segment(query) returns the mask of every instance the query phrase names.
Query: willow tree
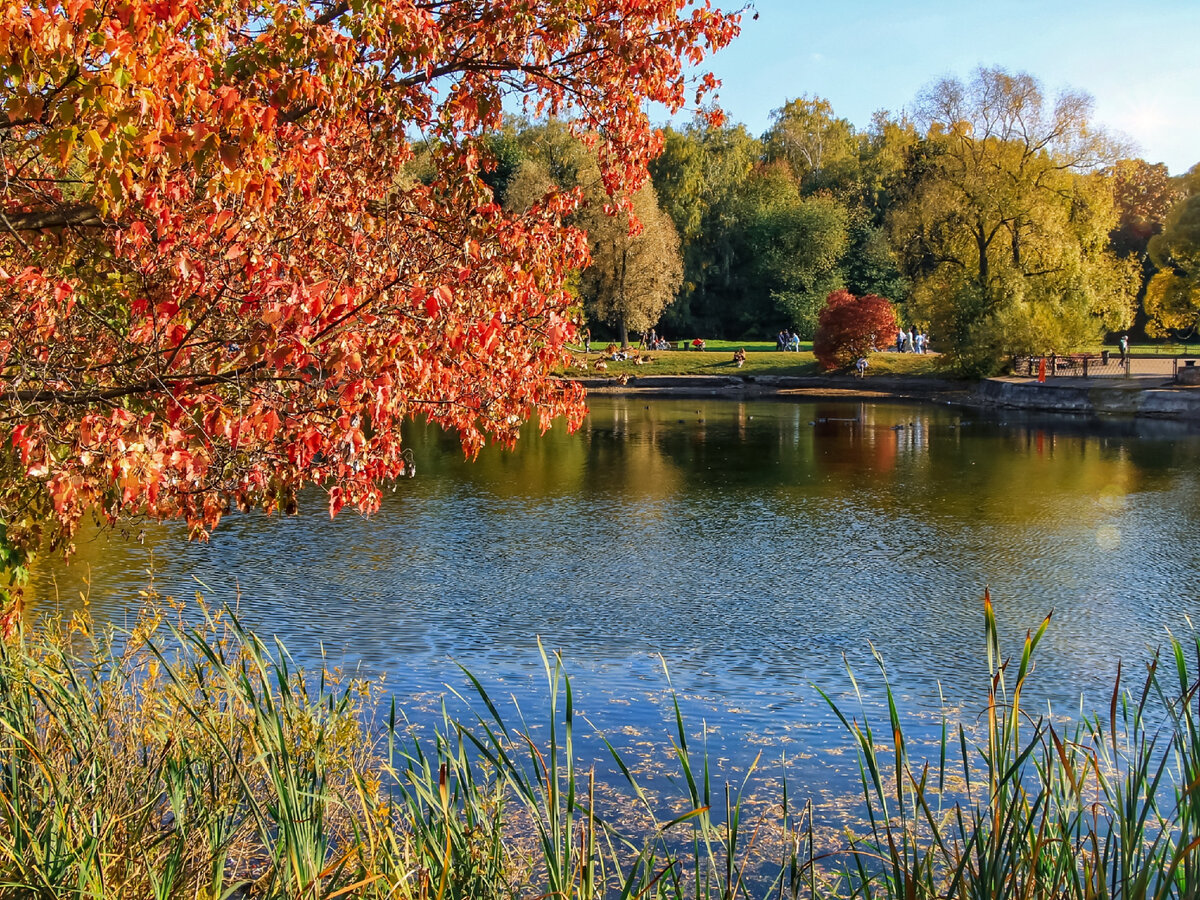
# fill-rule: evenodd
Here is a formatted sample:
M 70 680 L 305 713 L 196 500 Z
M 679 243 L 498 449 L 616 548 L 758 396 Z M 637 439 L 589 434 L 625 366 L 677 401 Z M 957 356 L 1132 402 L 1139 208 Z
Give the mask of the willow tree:
M 980 69 L 969 85 L 950 78 L 933 85 L 920 97 L 919 118 L 927 136 L 910 157 L 906 181 L 890 217 L 890 229 L 912 287 L 907 310 L 911 318 L 930 321 L 936 340 L 965 367 L 986 371 L 1005 353 L 1065 351 L 1097 339 L 1101 329 L 1127 327 L 1137 286 L 1136 264 L 1118 259 L 1110 250 L 1109 235 L 1116 223 L 1110 182 L 1104 171 L 1119 151 L 1090 121 L 1091 99 L 1069 91 L 1049 103 L 1035 78 L 998 69 Z

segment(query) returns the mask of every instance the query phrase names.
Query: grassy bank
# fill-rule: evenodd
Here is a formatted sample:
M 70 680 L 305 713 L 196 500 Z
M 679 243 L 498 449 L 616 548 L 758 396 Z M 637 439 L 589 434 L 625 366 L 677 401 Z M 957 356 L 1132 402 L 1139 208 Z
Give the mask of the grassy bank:
M 630 378 L 658 375 L 812 376 L 830 374 L 821 369 L 811 351 L 811 342 L 801 343 L 801 352 L 779 352 L 773 342 L 744 342 L 714 340 L 706 342 L 706 350 L 695 349 L 639 352 L 640 361 L 613 361 L 608 350 L 594 344 L 592 353 L 576 357 L 587 364 L 563 373 L 575 377 Z M 910 377 L 953 378 L 955 374 L 940 354 L 915 354 L 884 351 L 870 355 L 867 378 L 900 375 Z M 1136 356 L 1169 357 L 1200 354 L 1200 344 L 1140 344 L 1130 346 L 1130 352 Z M 733 352 L 739 348 L 746 350 L 746 363 L 739 369 L 733 361 Z M 1097 347 L 1088 352 L 1099 354 L 1103 348 L 1116 353 L 1115 347 Z
M 818 364 L 808 344 L 799 352 L 777 352 L 772 344 L 744 344 L 714 341 L 708 342 L 706 350 L 679 350 L 643 352 L 639 354 L 640 363 L 633 360 L 614 361 L 605 352 L 593 352 L 586 357 L 587 367 L 570 370 L 567 374 L 584 377 L 643 377 L 653 375 L 712 375 L 757 376 L 764 375 L 809 376 L 828 374 Z M 940 356 L 882 352 L 870 355 L 867 377 L 900 374 L 921 377 L 945 377 L 948 373 Z M 746 349 L 746 361 L 739 369 L 733 361 L 733 352 L 740 347 Z
M 1195 667 L 1200 644 L 1173 642 L 1130 691 L 1115 684 L 1109 709 L 1066 730 L 1022 707 L 1022 696 L 1046 622 L 1029 636 L 1017 659 L 1002 661 L 990 603 L 985 603 L 984 636 L 990 683 L 980 735 L 946 722 L 939 757 L 928 762 L 908 756 L 902 716 L 889 692 L 889 720 L 880 730 L 834 707 L 860 757 L 865 829 L 819 839 L 786 788 L 768 814 L 751 814 L 739 789 L 710 784 L 708 762 L 691 747 L 677 705 L 673 746 L 681 797 L 651 797 L 610 746 L 624 783 L 618 799 L 601 802 L 590 768 L 577 759 L 572 689 L 556 658 L 546 657 L 547 691 L 542 727 L 529 732 L 506 722 L 477 682 L 477 722 L 442 720 L 435 738 L 412 740 L 392 707 L 379 707 L 373 686 L 294 670 L 284 648 L 247 632 L 229 612 L 205 613 L 199 626 L 187 626 L 172 605 L 153 608 L 125 635 L 77 618 L 62 628 L 40 625 L 0 651 L 0 895 L 45 898 L 509 898 L 766 897 L 957 898 L 1186 898 L 1200 893 L 1200 734 Z

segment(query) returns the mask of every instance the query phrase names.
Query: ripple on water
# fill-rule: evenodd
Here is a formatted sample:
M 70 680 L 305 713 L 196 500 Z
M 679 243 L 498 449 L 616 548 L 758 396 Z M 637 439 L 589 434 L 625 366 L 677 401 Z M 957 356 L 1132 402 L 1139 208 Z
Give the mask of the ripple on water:
M 1136 660 L 1200 612 L 1200 543 L 1192 539 L 1200 514 L 1200 442 L 1175 430 L 1151 437 L 1064 420 L 1012 416 L 1006 425 L 946 408 L 858 404 L 639 402 L 600 398 L 581 435 L 532 438 L 510 456 L 489 451 L 469 466 L 428 430 L 412 432 L 421 477 L 399 486 L 371 521 L 344 515 L 331 523 L 314 496 L 311 513 L 291 520 L 231 515 L 207 545 L 184 544 L 178 529 L 147 527 L 142 544 L 100 538 L 81 542 L 80 561 L 92 571 L 93 607 L 117 615 L 144 584 L 152 560 L 160 590 L 188 596 L 202 582 L 210 599 L 235 600 L 251 622 L 283 637 L 298 660 L 314 662 L 322 651 L 344 667 L 384 673 L 412 716 L 430 715 L 444 683 L 462 687 L 461 662 L 502 696 L 514 695 L 527 710 L 540 705 L 544 682 L 536 639 L 565 655 L 581 707 L 605 731 L 661 745 L 672 724 L 661 653 L 691 725 L 709 724 L 713 752 L 744 768 L 766 738 L 772 754 L 792 747 L 812 778 L 852 769 L 853 757 L 825 753 L 848 745 L 816 686 L 857 710 L 847 665 L 856 673 L 870 709 L 879 712 L 882 683 L 870 648 L 879 650 L 906 714 L 929 725 L 942 697 L 971 720 L 985 691 L 980 594 L 987 585 L 996 601 L 1004 645 L 1015 653 L 1027 630 L 1054 610 L 1034 679 L 1034 697 L 1073 710 L 1081 690 L 1105 702 L 1117 659 Z M 40 570 L 34 590 L 46 606 L 56 576 L 61 602 L 69 606 L 82 586 L 80 567 Z

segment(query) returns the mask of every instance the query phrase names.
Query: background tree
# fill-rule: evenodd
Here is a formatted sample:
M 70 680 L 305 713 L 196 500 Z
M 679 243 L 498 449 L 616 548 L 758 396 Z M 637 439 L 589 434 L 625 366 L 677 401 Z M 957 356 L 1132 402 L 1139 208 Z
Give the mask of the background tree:
M 684 79 L 681 56 L 694 63 L 735 35 L 737 16 L 674 0 L 594 0 L 582 6 L 549 0 L 448 0 L 364 5 L 338 0 L 203 0 L 181 5 L 130 0 L 118 7 L 7 0 L 0 18 L 0 139 L 4 180 L 0 200 L 0 516 L 6 547 L 16 553 L 36 545 L 44 523 L 65 540 L 86 512 L 184 518 L 201 534 L 231 505 L 292 509 L 304 483 L 325 485 L 331 513 L 349 504 L 368 512 L 378 505 L 383 484 L 409 470 L 401 423 L 418 413 L 458 434 L 468 455 L 488 440 L 511 443 L 529 416 L 580 421 L 583 394 L 553 377 L 573 328 L 565 282 L 588 258 L 584 236 L 563 224 L 581 196 L 557 190 L 519 214 L 501 210 L 485 177 L 505 161 L 493 143 L 508 97 L 553 116 L 575 116 L 572 130 L 591 143 L 604 186 L 619 208 L 641 188 L 660 139 L 643 112 L 649 99 L 675 111 L 707 90 Z
M 610 216 L 596 197 L 590 199 L 583 211 L 581 224 L 587 230 L 592 263 L 581 273 L 581 292 L 590 315 L 615 327 L 622 346 L 629 346 L 629 331 L 644 332 L 657 325 L 665 307 L 674 299 L 683 277 L 679 238 L 670 217 L 660 209 L 652 186 L 646 185 L 634 197 L 632 217 L 626 211 Z
M 859 167 L 858 143 L 853 126 L 847 120 L 835 117 L 831 104 L 821 97 L 801 97 L 790 101 L 772 113 L 772 124 L 763 138 L 765 157 L 768 161 L 780 161 L 786 163 L 805 194 L 856 181 Z
M 681 242 L 684 265 L 684 281 L 677 300 L 664 311 L 663 326 L 669 333 L 720 336 L 742 336 L 747 318 L 742 311 L 748 292 L 743 246 L 742 196 L 761 155 L 761 145 L 740 126 L 714 126 L 700 119 L 681 130 L 667 129 L 664 136 L 664 152 L 650 167 L 660 202 L 675 223 Z
M 1145 255 L 1151 238 L 1159 233 L 1172 207 L 1185 196 L 1183 189 L 1171 178 L 1164 163 L 1151 164 L 1141 159 L 1121 159 L 1111 168 L 1112 186 L 1117 222 L 1111 236 L 1114 250 L 1125 257 L 1131 254 Z
M 857 297 L 848 291 L 840 290 L 830 293 L 820 313 L 813 348 L 815 357 L 824 369 L 831 370 L 851 366 L 858 358 L 866 356 L 890 342 L 899 327 L 890 301 L 876 295 Z
M 752 278 L 747 285 L 749 295 L 743 309 L 751 314 L 745 320 L 744 332 L 751 333 L 756 325 L 760 331 L 766 323 L 783 318 L 804 337 L 811 337 L 815 331 L 817 315 L 825 298 L 843 283 L 839 265 L 847 246 L 847 214 L 844 207 L 829 197 L 801 197 L 798 185 L 776 166 L 767 166 L 759 172 L 748 187 L 742 202 L 741 220 L 743 232 L 742 253 Z
M 979 371 L 994 368 L 1002 354 L 1070 349 L 1098 338 L 1100 329 L 1127 327 L 1136 286 L 1136 268 L 1115 258 L 1107 238 L 1115 223 L 1111 189 L 1101 172 L 1118 151 L 1089 121 L 1090 98 L 1068 91 L 1048 106 L 1036 81 L 1026 74 L 1011 75 L 1001 69 L 980 69 L 969 86 L 951 78 L 933 85 L 920 99 L 920 117 L 928 130 L 923 144 L 913 152 L 889 224 L 905 272 L 913 284 L 908 306 L 914 318 L 930 321 L 936 338 L 961 366 Z
M 660 210 L 652 184 L 647 184 L 634 194 L 630 210 L 615 208 L 604 188 L 602 174 L 594 156 L 562 123 L 553 121 L 526 126 L 519 135 L 525 157 L 510 180 L 505 202 L 508 208 L 524 212 L 558 190 L 576 191 L 583 201 L 567 221 L 587 234 L 590 259 L 574 283 L 589 317 L 613 327 L 623 346 L 627 346 L 629 330 L 644 331 L 656 325 L 664 308 L 673 300 L 682 280 L 681 245 L 671 218 Z
M 1200 325 L 1200 164 L 1191 170 L 1184 186 L 1189 196 L 1175 206 L 1165 222 L 1161 233 L 1149 241 L 1149 255 L 1157 270 L 1146 289 L 1145 308 L 1151 320 L 1147 330 L 1156 336 L 1172 330 L 1194 334 Z
M 1162 326 L 1146 312 L 1146 292 L 1156 268 L 1150 257 L 1149 246 L 1151 239 L 1162 231 L 1163 225 L 1170 211 L 1185 195 L 1177 179 L 1172 179 L 1164 164 L 1150 164 L 1140 159 L 1125 159 L 1117 162 L 1110 172 L 1117 223 L 1110 235 L 1111 248 L 1119 257 L 1137 264 L 1139 279 L 1132 328 L 1143 330 L 1150 336 L 1162 334 Z

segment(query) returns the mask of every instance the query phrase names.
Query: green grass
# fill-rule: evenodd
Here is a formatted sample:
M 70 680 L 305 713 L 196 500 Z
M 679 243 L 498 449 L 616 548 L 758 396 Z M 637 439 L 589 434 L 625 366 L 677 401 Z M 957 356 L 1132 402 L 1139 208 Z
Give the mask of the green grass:
M 431 738 L 415 740 L 393 707 L 380 707 L 372 685 L 296 670 L 283 646 L 250 633 L 229 610 L 201 610 L 200 625 L 186 625 L 178 607 L 152 602 L 130 633 L 99 627 L 85 615 L 66 623 L 45 622 L 0 647 L 0 897 L 154 900 L 393 898 L 509 900 L 520 897 L 574 900 L 809 898 L 1000 900 L 1165 900 L 1200 896 L 1200 686 L 1196 676 L 1200 637 L 1173 640 L 1129 689 L 1117 678 L 1107 711 L 1065 725 L 1029 709 L 1022 701 L 1049 618 L 1032 631 L 1015 659 L 1002 657 L 992 605 L 985 595 L 983 636 L 989 680 L 980 732 L 946 720 L 936 760 L 911 757 L 902 714 L 889 687 L 884 727 L 829 703 L 858 754 L 865 827 L 817 838 L 808 806 L 798 808 L 786 782 L 769 812 L 753 812 L 744 800 L 749 786 L 713 784 L 709 759 L 691 744 L 677 701 L 668 745 L 676 765 L 677 798 L 651 795 L 613 746 L 603 743 L 622 780 L 620 796 L 600 801 L 591 763 L 579 754 L 574 693 L 559 658 L 543 654 L 547 693 L 539 727 L 508 721 L 479 681 L 472 678 L 474 719 L 457 721 L 445 712 Z M 832 839 L 841 850 L 818 853 Z
M 718 342 L 727 346 L 714 348 L 715 342 L 709 342 L 707 350 L 643 352 L 640 356 L 649 362 L 638 364 L 632 361 L 615 362 L 607 358 L 607 353 L 593 351 L 587 358 L 588 368 L 567 370 L 566 374 L 593 377 L 668 375 L 732 375 L 736 376 L 781 375 L 806 376 L 828 374 L 821 369 L 811 351 L 791 352 L 777 352 L 772 345 L 745 345 L 732 342 Z M 920 355 L 882 352 L 871 355 L 867 381 L 873 376 L 902 374 L 914 376 L 945 377 L 947 373 L 942 357 L 935 354 Z M 733 350 L 744 346 L 747 354 L 745 364 L 739 369 L 732 361 Z M 602 360 L 606 368 L 597 370 L 596 363 Z
M 1200 342 L 1184 343 L 1166 342 L 1168 343 L 1154 343 L 1130 344 L 1129 349 L 1131 354 L 1169 357 L 1195 355 L 1200 354 Z M 1098 352 L 1102 349 L 1107 349 L 1111 352 L 1118 352 L 1114 347 L 1106 346 L 1093 352 Z

